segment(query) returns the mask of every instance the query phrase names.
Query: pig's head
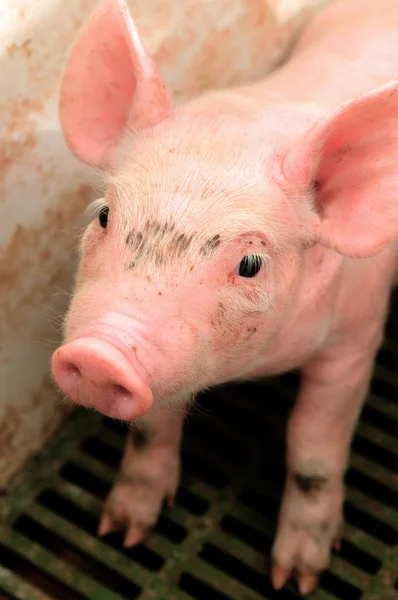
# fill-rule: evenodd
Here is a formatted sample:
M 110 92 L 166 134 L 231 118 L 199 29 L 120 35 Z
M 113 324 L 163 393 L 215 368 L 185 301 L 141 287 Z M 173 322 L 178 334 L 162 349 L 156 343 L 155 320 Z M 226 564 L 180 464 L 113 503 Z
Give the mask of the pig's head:
M 59 387 L 76 402 L 121 420 L 132 420 L 146 413 L 154 403 L 190 398 L 196 391 L 243 375 L 253 368 L 281 329 L 286 314 L 299 300 L 307 250 L 319 243 L 348 256 L 372 256 L 397 234 L 396 209 L 390 201 L 394 158 L 389 127 L 397 122 L 397 102 L 388 88 L 353 102 L 311 129 L 289 150 L 284 120 L 279 134 L 266 145 L 249 100 L 245 111 L 235 104 L 234 96 L 225 94 L 219 106 L 211 100 L 176 109 L 159 71 L 143 47 L 122 0 L 105 0 L 93 15 L 73 48 L 61 88 L 61 123 L 69 148 L 80 160 L 101 169 L 105 178 L 107 194 L 91 207 L 92 220 L 83 237 L 75 293 L 65 323 L 65 342 L 53 355 L 52 370 Z M 370 138 L 369 144 L 360 134 L 365 121 Z

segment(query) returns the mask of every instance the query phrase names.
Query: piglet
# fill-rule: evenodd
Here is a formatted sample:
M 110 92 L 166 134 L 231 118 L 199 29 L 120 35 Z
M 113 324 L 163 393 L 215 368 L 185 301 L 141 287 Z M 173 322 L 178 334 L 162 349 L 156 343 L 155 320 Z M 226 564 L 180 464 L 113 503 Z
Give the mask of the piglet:
M 172 505 L 179 481 L 183 410 L 200 390 L 228 382 L 260 378 L 300 368 L 303 378 L 287 431 L 287 474 L 272 555 L 272 583 L 279 590 L 293 573 L 302 594 L 311 592 L 329 562 L 331 548 L 340 542 L 344 493 L 343 481 L 353 432 L 367 392 L 376 354 L 381 344 L 398 251 L 398 91 L 398 3 L 394 0 L 336 0 L 311 20 L 286 63 L 263 80 L 244 87 L 210 92 L 178 109 L 156 65 L 144 48 L 123 0 L 103 0 L 80 34 L 68 60 L 61 90 L 60 115 L 65 138 L 72 153 L 85 163 L 101 169 L 107 193 L 91 207 L 92 221 L 84 233 L 74 295 L 65 322 L 65 340 L 52 357 L 52 372 L 60 389 L 76 403 L 132 424 L 119 476 L 106 502 L 98 533 L 103 535 L 121 526 L 126 529 L 125 545 L 140 543 L 157 519 L 164 500 Z

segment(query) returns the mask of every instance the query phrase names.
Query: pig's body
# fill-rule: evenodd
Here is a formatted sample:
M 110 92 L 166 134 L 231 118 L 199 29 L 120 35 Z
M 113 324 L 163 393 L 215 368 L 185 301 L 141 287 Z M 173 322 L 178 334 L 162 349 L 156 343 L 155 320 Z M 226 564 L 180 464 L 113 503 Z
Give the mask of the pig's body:
M 398 209 L 398 98 L 394 77 L 398 77 L 398 5 L 395 0 L 338 0 L 310 23 L 286 65 L 255 85 L 206 95 L 176 112 L 159 73 L 141 46 L 122 5 L 116 0 L 105 0 L 80 38 L 70 60 L 63 85 L 61 116 L 67 141 L 79 159 L 110 169 L 106 206 L 110 216 L 90 225 L 84 237 L 76 292 L 67 321 L 67 343 L 54 354 L 53 372 L 61 388 L 79 403 L 128 421 L 146 415 L 141 430 L 135 429 L 127 446 L 120 477 L 108 499 L 100 529 L 102 535 L 122 523 L 128 527 L 126 543 L 136 543 L 156 520 L 164 497 L 172 501 L 178 482 L 182 417 L 173 412 L 149 411 L 153 401 L 158 407 L 186 400 L 201 389 L 228 381 L 261 377 L 301 367 L 303 375 L 299 396 L 289 424 L 286 485 L 273 552 L 273 583 L 280 588 L 293 570 L 304 594 L 315 586 L 318 573 L 327 565 L 332 544 L 338 544 L 342 514 L 343 480 L 352 433 L 368 388 L 375 355 L 381 342 L 390 289 L 397 263 Z M 243 264 L 247 256 L 257 259 L 258 270 Z M 88 71 L 94 79 L 83 89 Z M 108 39 L 102 42 L 105 18 Z

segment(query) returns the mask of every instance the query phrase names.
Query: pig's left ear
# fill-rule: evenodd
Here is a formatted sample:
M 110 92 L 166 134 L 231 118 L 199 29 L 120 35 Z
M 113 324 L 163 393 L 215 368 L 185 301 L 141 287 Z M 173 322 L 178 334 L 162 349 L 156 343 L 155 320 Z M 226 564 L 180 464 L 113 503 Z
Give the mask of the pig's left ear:
M 105 166 L 110 162 L 111 154 L 128 122 L 136 130 L 154 125 L 171 114 L 173 109 L 172 97 L 154 62 L 144 49 L 127 8 L 123 0 L 102 0 L 82 30 L 74 46 L 65 71 L 61 87 L 60 100 L 60 120 L 65 139 L 72 153 L 83 162 L 97 166 Z
M 283 168 L 287 179 L 300 184 L 303 189 L 312 185 L 315 192 L 315 207 L 320 219 L 319 231 L 320 243 L 350 257 L 369 257 L 376 254 L 398 235 L 398 82 L 394 82 L 351 101 L 331 116 L 318 123 L 306 135 L 301 146 L 294 149 L 286 157 Z

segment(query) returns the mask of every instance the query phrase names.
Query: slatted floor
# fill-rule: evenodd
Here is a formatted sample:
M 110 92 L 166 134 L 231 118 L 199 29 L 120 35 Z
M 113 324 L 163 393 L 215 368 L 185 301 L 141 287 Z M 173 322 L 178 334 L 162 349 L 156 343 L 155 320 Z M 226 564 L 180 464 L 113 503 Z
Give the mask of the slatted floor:
M 120 533 L 100 540 L 95 535 L 103 499 L 109 490 L 120 459 L 126 431 L 124 427 L 92 413 L 77 411 L 60 435 L 31 462 L 1 507 L 6 517 L 0 527 L 0 600 L 124 600 L 128 599 L 207 600 L 292 600 L 298 596 L 294 583 L 278 594 L 272 590 L 267 573 L 268 561 L 283 478 L 284 431 L 288 410 L 295 392 L 297 376 L 289 375 L 266 383 L 225 388 L 203 397 L 200 402 L 200 410 L 188 420 L 183 452 L 183 478 L 176 507 L 172 512 L 164 512 L 156 530 L 144 544 L 129 550 L 122 550 Z M 341 552 L 334 554 L 331 567 L 323 576 L 312 600 L 398 600 L 398 378 L 396 371 L 398 352 L 398 309 L 389 319 L 385 344 L 379 355 L 371 394 L 363 412 L 354 442 L 351 466 L 347 475 L 346 524 Z

